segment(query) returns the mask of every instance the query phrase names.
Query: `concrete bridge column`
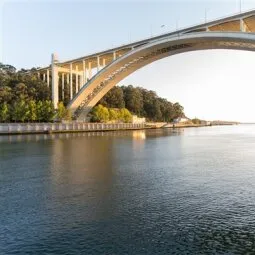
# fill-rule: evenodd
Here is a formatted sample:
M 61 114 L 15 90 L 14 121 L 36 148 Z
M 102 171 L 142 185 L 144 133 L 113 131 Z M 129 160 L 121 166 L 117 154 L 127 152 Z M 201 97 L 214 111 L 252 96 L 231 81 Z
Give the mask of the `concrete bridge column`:
M 107 59 L 103 58 L 103 69 L 106 65 L 106 60 Z
M 64 73 L 62 73 L 62 102 L 64 99 L 64 89 L 65 77 Z
M 47 69 L 47 86 L 49 87 L 50 82 L 49 69 Z
M 91 79 L 92 75 L 91 62 L 89 62 L 89 79 Z
M 114 51 L 113 54 L 113 60 L 116 60 L 116 51 Z
M 101 71 L 100 70 L 100 58 L 101 57 L 97 56 L 97 72 Z
M 55 54 L 52 54 L 52 61 L 51 65 L 52 69 L 52 101 L 55 109 L 57 109 L 59 99 L 58 92 L 58 85 L 59 80 L 58 71 L 58 67 L 57 67 L 55 62 L 57 61 Z
M 70 77 L 68 78 L 70 78 L 69 82 L 70 86 L 70 100 L 72 100 L 73 96 L 73 86 L 72 77 L 73 79 L 72 75 L 73 77 L 72 72 L 73 74 L 72 67 L 72 62 L 70 65 Z
M 86 72 L 86 62 L 87 61 L 83 60 L 83 77 L 82 84 L 83 86 L 86 82 L 87 75 Z
M 69 85 L 70 79 L 70 75 L 71 74 L 67 73 L 67 85 Z
M 245 23 L 243 19 L 240 19 L 240 31 L 242 32 L 246 32 L 247 28 Z
M 79 89 L 81 89 L 84 84 L 84 73 L 81 75 L 79 75 L 79 82 L 80 80 L 79 85 Z
M 76 65 L 76 92 L 75 92 L 77 95 L 78 91 L 78 76 L 79 78 L 78 71 L 78 65 Z

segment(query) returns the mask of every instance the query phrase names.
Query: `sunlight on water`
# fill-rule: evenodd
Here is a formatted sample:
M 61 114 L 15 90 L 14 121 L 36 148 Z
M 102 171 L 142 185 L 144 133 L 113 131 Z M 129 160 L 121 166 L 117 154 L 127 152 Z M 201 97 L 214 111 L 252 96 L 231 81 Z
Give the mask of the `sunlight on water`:
M 255 215 L 254 211 L 255 189 L 255 125 L 239 125 L 235 126 L 137 131 L 120 132 L 11 136 L 0 136 L 0 254 L 160 254 L 253 254 L 255 250 Z

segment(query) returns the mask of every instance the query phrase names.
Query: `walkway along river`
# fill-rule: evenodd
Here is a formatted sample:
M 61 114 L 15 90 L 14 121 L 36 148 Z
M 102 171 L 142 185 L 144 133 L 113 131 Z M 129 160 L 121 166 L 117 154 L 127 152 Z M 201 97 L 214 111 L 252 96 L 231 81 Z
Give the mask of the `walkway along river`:
M 144 129 L 167 128 L 175 128 L 194 127 L 198 127 L 209 126 L 209 125 L 182 124 L 173 124 L 164 122 L 146 123 L 141 124 L 123 123 L 118 123 L 114 124 L 108 123 L 96 123 L 74 122 L 70 122 L 68 123 L 0 123 L 0 135 L 22 134 L 26 134 L 55 133 L 61 133 L 84 132 L 108 131 L 129 130 L 140 130 Z

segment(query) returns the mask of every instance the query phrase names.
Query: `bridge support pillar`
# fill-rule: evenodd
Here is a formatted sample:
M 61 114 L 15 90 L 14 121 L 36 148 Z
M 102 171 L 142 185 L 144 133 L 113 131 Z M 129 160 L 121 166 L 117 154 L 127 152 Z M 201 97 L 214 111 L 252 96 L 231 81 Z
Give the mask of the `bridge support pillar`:
M 245 23 L 243 19 L 240 19 L 240 31 L 242 32 L 246 32 L 247 28 Z
M 100 58 L 101 57 L 97 56 L 97 72 L 101 71 L 100 70 Z
M 47 69 L 47 84 L 48 88 L 50 84 L 50 80 L 49 69 Z
M 63 72 L 62 75 L 62 94 L 61 92 L 62 98 L 61 98 L 63 102 L 64 99 L 64 88 L 65 80 L 65 76 Z
M 70 100 L 72 100 L 73 96 L 73 84 L 72 80 L 73 82 L 72 77 L 73 79 L 72 75 L 73 77 L 72 72 L 72 62 L 70 65 L 70 73 L 69 78 L 70 78 L 69 82 L 70 86 Z
M 58 85 L 59 80 L 58 73 L 58 67 L 56 66 L 56 62 L 57 60 L 55 54 L 52 54 L 52 61 L 51 65 L 52 71 L 52 101 L 55 109 L 57 109 L 59 98 L 58 92 L 58 88 L 59 84 Z
M 81 89 L 84 84 L 84 74 L 83 74 L 79 76 L 80 78 L 80 79 L 79 82 L 80 80 L 79 85 L 79 89 Z
M 89 78 L 90 80 L 92 76 L 91 63 L 92 62 L 89 62 Z
M 84 59 L 83 62 L 83 72 L 82 85 L 83 86 L 86 82 L 87 75 L 86 70 L 86 63 Z
M 77 94 L 79 89 L 78 86 L 78 81 L 79 77 L 78 72 L 78 65 L 76 65 L 76 89 L 75 93 Z
M 67 85 L 69 85 L 70 79 L 70 75 L 71 74 L 67 73 Z

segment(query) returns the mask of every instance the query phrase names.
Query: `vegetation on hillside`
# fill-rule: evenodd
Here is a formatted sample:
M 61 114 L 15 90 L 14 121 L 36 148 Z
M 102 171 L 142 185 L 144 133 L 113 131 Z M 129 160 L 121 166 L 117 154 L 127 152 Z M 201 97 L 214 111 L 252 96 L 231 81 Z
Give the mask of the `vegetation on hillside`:
M 26 70 L 22 69 L 18 71 L 12 65 L 5 65 L 0 63 L 0 122 L 48 122 L 54 119 L 62 120 L 65 119 L 71 119 L 70 113 L 65 108 L 66 103 L 64 98 L 64 103 L 60 103 L 56 112 L 51 101 L 50 89 L 45 82 L 38 78 L 36 72 L 30 72 L 37 69 Z M 113 87 L 100 101 L 90 114 L 92 121 L 100 122 L 117 121 L 129 122 L 131 119 L 131 113 L 143 117 L 150 121 L 164 121 L 169 122 L 178 117 L 184 116 L 183 107 L 178 103 L 174 104 L 165 99 L 160 97 L 153 91 L 131 86 Z
M 70 115 L 61 102 L 59 105 L 59 110 L 55 112 L 50 96 L 50 90 L 46 83 L 41 80 L 35 75 L 31 72 L 27 72 L 27 70 L 22 69 L 18 72 L 13 66 L 9 65 L 4 65 L 0 63 L 0 122 L 37 122 L 35 121 L 44 122 L 51 122 L 54 118 L 61 119 L 66 119 L 70 118 Z
M 116 122 L 122 122 L 126 123 L 131 122 L 132 118 L 132 115 L 126 108 L 116 109 L 111 108 L 109 109 L 100 104 L 93 108 L 93 109 L 90 115 L 91 115 L 91 121 L 94 122 L 109 122 L 107 121 Z
M 156 92 L 139 87 L 133 87 L 132 85 L 120 87 L 116 86 L 111 89 L 98 103 L 108 108 L 126 108 L 133 114 L 135 114 L 141 117 L 146 117 L 147 120 L 154 121 L 163 121 L 170 122 L 175 118 L 184 116 L 184 108 L 178 103 L 172 103 L 165 99 L 158 96 Z

